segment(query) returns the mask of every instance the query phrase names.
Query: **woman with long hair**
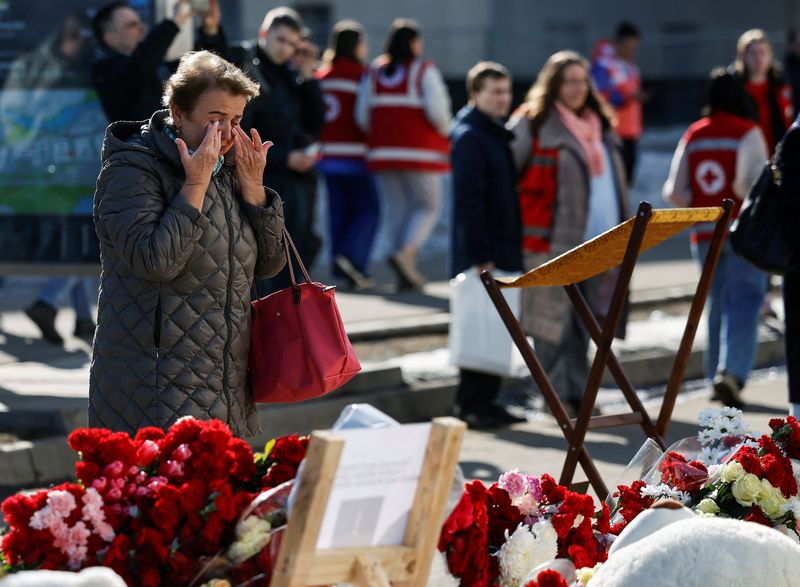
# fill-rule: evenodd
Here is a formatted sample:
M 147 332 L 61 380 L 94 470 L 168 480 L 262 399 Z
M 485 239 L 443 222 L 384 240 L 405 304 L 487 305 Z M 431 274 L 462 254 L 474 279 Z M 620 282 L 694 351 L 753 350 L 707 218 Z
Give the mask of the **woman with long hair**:
M 663 188 L 664 199 L 677 206 L 719 206 L 726 198 L 735 201 L 733 219 L 737 216 L 746 192 L 761 171 L 767 157 L 767 146 L 757 121 L 753 117 L 746 92 L 740 79 L 720 68 L 712 72 L 703 117 L 688 128 L 675 151 L 668 179 Z M 714 397 L 728 406 L 742 408 L 740 392 L 748 377 L 755 353 L 760 309 L 767 283 L 767 276 L 733 252 L 730 244 L 725 242 L 714 276 L 707 306 L 708 344 L 705 357 L 707 377 L 713 381 Z M 693 256 L 700 264 L 704 263 L 713 235 L 713 227 L 701 226 L 692 233 L 691 243 Z
M 351 20 L 337 22 L 331 33 L 330 44 L 323 57 L 323 66 L 317 73 L 326 104 L 326 123 L 320 138 L 322 158 L 317 168 L 325 175 L 329 207 L 329 220 L 334 276 L 347 279 L 351 286 L 360 291 L 374 285 L 367 269 L 379 219 L 379 198 L 374 178 L 367 168 L 366 157 L 366 137 L 355 122 L 355 105 L 359 86 L 366 72 L 365 62 L 368 51 L 365 31 L 359 23 Z
M 517 168 L 522 172 L 519 185 L 523 232 L 524 265 L 526 270 L 532 269 L 615 226 L 627 216 L 627 187 L 619 140 L 612 130 L 612 115 L 609 108 L 592 84 L 587 60 L 573 51 L 562 51 L 550 56 L 522 104 L 508 124 L 515 136 L 512 148 Z M 589 336 L 562 288 L 530 288 L 523 291 L 522 326 L 534 338 L 536 351 L 555 389 L 573 414 L 578 412 L 589 371 L 587 355 Z M 600 317 L 607 312 L 615 275 L 608 273 L 579 285 L 595 313 Z
M 772 45 L 766 33 L 760 29 L 751 29 L 742 34 L 737 41 L 734 69 L 736 74 L 743 82 L 748 95 L 752 98 L 760 126 L 766 140 L 770 156 L 774 151 L 775 147 L 793 120 L 791 88 L 784 80 L 781 66 L 774 60 Z
M 368 136 L 368 164 L 377 176 L 385 207 L 384 220 L 392 251 L 388 260 L 397 274 L 400 288 L 422 289 L 426 280 L 417 269 L 417 253 L 435 228 L 441 210 L 443 193 L 442 174 L 448 170 L 449 146 L 447 135 L 451 114 L 449 97 L 441 74 L 432 62 L 422 59 L 423 45 L 419 26 L 412 20 L 398 19 L 391 26 L 383 54 L 374 63 L 360 93 L 357 108 L 357 120 Z

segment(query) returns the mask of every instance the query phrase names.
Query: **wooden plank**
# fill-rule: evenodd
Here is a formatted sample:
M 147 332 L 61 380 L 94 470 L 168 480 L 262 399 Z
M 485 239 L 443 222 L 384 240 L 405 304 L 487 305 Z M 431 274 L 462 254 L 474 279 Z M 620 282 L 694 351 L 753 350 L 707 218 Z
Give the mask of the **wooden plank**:
M 344 444 L 344 440 L 327 432 L 314 432 L 310 441 L 290 521 L 285 532 L 273 572 L 270 587 L 306 587 L 311 584 L 308 580 L 315 551 L 317 539 Z
M 379 560 L 370 555 L 361 555 L 356 558 L 353 571 L 353 583 L 359 587 L 391 587 L 388 577 L 384 569 Z
M 328 585 L 336 583 L 347 583 L 353 580 L 356 559 L 360 556 L 368 555 L 372 560 L 377 561 L 392 582 L 408 580 L 413 576 L 415 570 L 417 557 L 415 551 L 409 547 L 399 546 L 383 546 L 381 547 L 328 549 L 317 551 L 311 563 L 307 579 L 307 585 Z M 278 587 L 274 582 L 272 587 Z
M 591 418 L 588 425 L 588 430 L 625 426 L 633 424 L 638 424 L 643 422 L 643 416 L 641 412 L 631 412 L 629 413 L 608 415 L 602 416 L 596 416 Z M 576 419 L 571 419 L 573 426 L 575 425 Z
M 415 550 L 417 558 L 414 577 L 408 582 L 402 581 L 397 584 L 403 587 L 425 587 L 441 531 L 447 502 L 459 456 L 461 444 L 467 424 L 454 418 L 435 418 L 433 422 L 413 507 L 410 513 L 404 543 Z

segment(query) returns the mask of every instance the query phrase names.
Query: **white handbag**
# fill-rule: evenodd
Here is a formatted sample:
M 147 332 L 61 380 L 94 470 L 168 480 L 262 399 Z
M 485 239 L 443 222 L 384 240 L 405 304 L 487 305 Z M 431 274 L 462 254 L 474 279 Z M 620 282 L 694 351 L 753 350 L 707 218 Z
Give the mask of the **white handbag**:
M 477 271 L 474 267 L 450 280 L 450 313 L 451 317 L 449 337 L 450 363 L 459 367 L 502 376 L 511 376 L 524 366 L 524 361 L 488 294 Z M 519 320 L 521 305 L 521 289 L 503 289 L 502 293 L 515 316 Z M 494 277 L 516 277 L 518 274 L 495 270 L 491 272 Z

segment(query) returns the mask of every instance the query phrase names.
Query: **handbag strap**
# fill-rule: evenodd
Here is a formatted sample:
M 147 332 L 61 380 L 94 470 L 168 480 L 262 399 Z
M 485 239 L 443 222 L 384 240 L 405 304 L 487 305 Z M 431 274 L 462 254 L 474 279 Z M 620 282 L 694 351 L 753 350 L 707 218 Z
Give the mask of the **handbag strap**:
M 296 260 L 306 283 L 311 283 L 311 278 L 300 256 L 294 243 L 285 227 L 282 230 L 284 253 L 289 274 L 290 286 L 292 290 L 293 300 L 295 304 L 300 304 L 300 287 L 297 281 L 292 261 L 292 255 Z M 258 280 L 254 280 L 251 290 L 251 295 L 256 299 L 262 299 L 258 290 Z
M 288 231 L 284 227 L 282 232 L 284 244 L 284 249 L 290 280 L 290 284 L 293 294 L 293 300 L 296 305 L 300 303 L 300 288 L 297 282 L 292 261 L 292 252 L 296 259 L 306 283 L 311 283 L 311 279 L 309 274 Z

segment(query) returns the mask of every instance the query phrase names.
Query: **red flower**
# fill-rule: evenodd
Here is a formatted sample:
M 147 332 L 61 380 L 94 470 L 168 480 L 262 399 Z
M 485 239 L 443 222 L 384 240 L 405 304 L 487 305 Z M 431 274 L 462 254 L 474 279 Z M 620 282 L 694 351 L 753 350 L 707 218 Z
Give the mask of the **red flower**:
M 262 485 L 263 489 L 275 487 L 287 481 L 294 479 L 297 473 L 297 469 L 293 466 L 280 463 L 274 463 L 268 470 L 266 475 L 262 478 Z
M 732 460 L 738 461 L 747 472 L 762 478 L 764 477 L 760 459 L 757 454 L 755 449 L 749 446 L 743 446 L 732 456 Z
M 559 503 L 564 500 L 567 489 L 556 482 L 554 478 L 547 474 L 543 474 L 540 479 L 540 483 L 544 498 L 543 501 L 549 504 L 554 505 Z
M 465 491 L 455 509 L 444 523 L 438 547 L 446 555 L 450 572 L 455 576 L 460 578 L 462 587 L 490 587 L 496 578 L 496 570 L 493 570 L 490 561 L 487 534 L 489 523 L 487 512 L 487 504 L 489 500 L 489 493 L 483 483 L 477 480 L 465 485 Z
M 271 460 L 280 462 L 285 464 L 298 466 L 305 456 L 308 442 L 308 437 L 303 437 L 296 434 L 278 438 L 268 456 Z
M 689 462 L 680 454 L 673 451 L 668 453 L 666 457 L 660 463 L 658 469 L 662 474 L 662 482 L 684 492 L 692 492 L 700 489 L 708 478 L 708 472 L 706 466 L 702 463 L 698 461 Z
M 743 518 L 746 521 L 755 522 L 769 527 L 773 527 L 773 522 L 766 516 L 764 514 L 760 507 L 754 505 L 751 509 L 749 514 Z
M 487 501 L 487 510 L 488 522 L 487 537 L 490 548 L 494 546 L 498 548 L 505 542 L 505 532 L 513 533 L 513 532 L 523 520 L 523 516 L 519 509 L 511 503 L 511 499 L 507 491 L 503 489 L 494 483 L 488 490 Z
M 630 487 L 622 485 L 618 486 L 618 491 L 613 495 L 618 498 L 618 507 L 624 521 L 612 527 L 612 533 L 617 534 L 629 523 L 643 511 L 651 506 L 655 500 L 651 497 L 642 497 L 641 490 L 647 484 L 641 480 L 636 480 Z
M 524 587 L 569 587 L 569 586 L 561 575 L 553 570 L 547 569 L 540 572 L 535 580 L 527 583 Z

